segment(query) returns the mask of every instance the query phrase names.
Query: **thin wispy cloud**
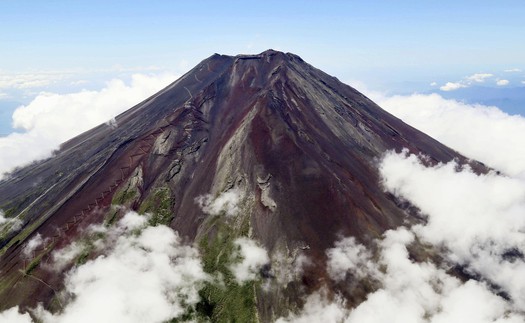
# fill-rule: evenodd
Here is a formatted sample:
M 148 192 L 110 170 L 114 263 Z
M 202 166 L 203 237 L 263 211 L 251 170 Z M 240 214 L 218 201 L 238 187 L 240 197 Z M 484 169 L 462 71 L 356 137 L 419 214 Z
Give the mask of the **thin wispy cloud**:
M 473 82 L 480 83 L 486 82 L 485 81 L 485 80 L 494 76 L 493 74 L 487 73 L 477 73 L 467 77 L 466 80 Z
M 41 88 L 70 77 L 71 76 L 62 72 L 37 72 L 35 73 L 7 74 L 0 75 L 0 89 L 20 89 Z

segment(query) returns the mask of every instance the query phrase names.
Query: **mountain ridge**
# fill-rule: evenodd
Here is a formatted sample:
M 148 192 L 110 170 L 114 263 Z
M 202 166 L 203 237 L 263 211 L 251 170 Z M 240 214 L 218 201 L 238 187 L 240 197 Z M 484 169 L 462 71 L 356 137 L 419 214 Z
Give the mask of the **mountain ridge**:
M 49 241 L 38 250 L 38 259 L 48 260 L 52 252 L 80 238 L 89 225 L 103 223 L 110 225 L 123 214 L 122 208 L 153 213 L 155 224 L 169 225 L 190 243 L 199 244 L 205 257 L 211 248 L 207 241 L 221 242 L 220 235 L 249 236 L 258 241 L 272 254 L 282 253 L 289 257 L 303 253 L 312 260 L 312 265 L 299 280 L 282 287 L 273 282 L 273 292 L 257 289 L 257 310 L 263 322 L 287 312 L 284 304 L 300 304 L 302 291 L 316 290 L 326 285 L 333 291 L 342 288 L 330 282 L 325 269 L 326 252 L 340 236 L 352 236 L 364 243 L 408 221 L 421 221 L 409 213 L 402 203 L 382 189 L 376 166 L 378 160 L 386 151 L 406 149 L 413 153 L 429 156 L 429 163 L 447 162 L 454 159 L 466 164 L 469 160 L 386 112 L 361 93 L 305 62 L 298 55 L 269 50 L 256 55 L 229 56 L 214 54 L 164 89 L 116 117 L 114 121 L 94 128 L 64 143 L 52 158 L 18 169 L 0 184 L 0 206 L 9 217 L 17 216 L 22 222 L 20 229 L 3 235 L 0 241 L 0 276 L 6 283 L 0 289 L 0 303 L 7 308 L 14 305 L 35 306 L 39 301 L 52 308 L 56 289 L 60 289 L 63 276 L 51 273 L 33 259 L 30 263 L 24 258 L 23 249 L 38 233 Z M 241 200 L 240 215 L 236 218 L 205 215 L 195 200 L 208 194 L 214 198 L 235 190 Z M 27 277 L 33 274 L 50 286 L 44 286 Z M 471 162 L 474 168 L 483 169 L 484 165 Z M 92 259 L 98 255 L 93 251 L 85 257 Z

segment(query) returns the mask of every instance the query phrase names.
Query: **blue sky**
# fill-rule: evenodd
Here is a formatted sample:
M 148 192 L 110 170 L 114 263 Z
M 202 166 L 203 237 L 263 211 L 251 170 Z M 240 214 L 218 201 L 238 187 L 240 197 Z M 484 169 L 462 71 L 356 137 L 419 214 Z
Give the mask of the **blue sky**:
M 112 77 L 124 77 L 136 72 L 172 71 L 180 74 L 215 52 L 224 54 L 255 53 L 271 48 L 297 53 L 307 61 L 346 82 L 359 81 L 371 88 L 392 93 L 405 93 L 431 91 L 430 83 L 435 82 L 435 88 L 450 82 L 457 82 L 475 73 L 493 73 L 492 87 L 498 79 L 510 80 L 509 87 L 523 86 L 525 63 L 525 1 L 406 1 L 221 1 L 151 1 L 19 1 L 0 1 L 0 110 L 0 127 L 8 121 L 4 117 L 19 103 L 28 104 L 41 90 L 65 93 L 83 88 L 96 88 Z M 36 85 L 11 86 L 10 78 L 38 74 Z M 521 70 L 511 75 L 500 75 L 510 69 Z M 47 76 L 52 82 L 42 81 Z
M 79 67 L 93 69 L 116 65 L 177 67 L 181 60 L 186 60 L 191 65 L 214 52 L 230 54 L 260 51 L 269 48 L 276 48 L 297 53 L 317 65 L 321 65 L 333 71 L 341 69 L 344 74 L 354 71 L 360 76 L 370 69 L 401 70 L 407 68 L 410 73 L 420 70 L 424 73 L 442 73 L 444 68 L 456 69 L 460 74 L 490 68 L 511 68 L 525 62 L 525 25 L 523 21 L 525 2 L 521 1 L 257 1 L 225 1 L 220 4 L 210 1 L 22 1 L 4 1 L 0 6 L 0 42 L 4 48 L 1 52 L 0 69 L 15 72 L 30 69 L 75 69 Z

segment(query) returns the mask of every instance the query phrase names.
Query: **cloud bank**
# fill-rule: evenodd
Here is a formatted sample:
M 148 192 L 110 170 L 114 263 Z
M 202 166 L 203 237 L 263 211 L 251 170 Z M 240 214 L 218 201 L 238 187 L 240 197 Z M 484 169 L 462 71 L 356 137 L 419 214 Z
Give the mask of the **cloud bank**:
M 522 139 L 525 138 L 525 118 L 517 115 L 513 116 L 507 114 L 495 107 L 485 106 L 476 104 L 472 105 L 453 100 L 447 100 L 436 94 L 426 95 L 418 94 L 407 96 L 377 97 L 378 104 L 389 112 L 448 146 L 471 158 L 476 159 L 510 175 L 520 175 L 525 176 L 525 146 Z
M 12 133 L 5 137 L 0 137 L 0 150 L 2 154 L 0 161 L 0 176 L 16 167 L 29 163 L 34 160 L 46 158 L 63 142 L 102 123 L 107 122 L 115 116 L 157 92 L 174 80 L 177 76 L 169 74 L 153 75 L 134 74 L 129 85 L 118 79 L 110 80 L 101 91 L 84 91 L 67 94 L 61 94 L 42 92 L 28 105 L 17 108 L 13 114 L 13 125 L 22 132 Z
M 417 157 L 412 155 L 390 153 L 384 159 L 380 168 L 384 181 L 385 188 L 399 196 L 407 199 L 420 209 L 422 213 L 428 216 L 428 224 L 413 226 L 413 231 L 424 241 L 436 246 L 446 247 L 449 259 L 452 263 L 466 266 L 471 273 L 479 274 L 490 283 L 496 285 L 509 295 L 515 307 L 525 312 L 525 260 L 523 256 L 525 249 L 525 181 L 521 179 L 503 176 L 492 173 L 477 176 L 468 166 L 457 172 L 458 166 L 455 162 L 428 168 L 422 165 Z
M 164 322 L 182 315 L 199 301 L 198 291 L 208 276 L 203 270 L 197 249 L 182 243 L 180 237 L 171 229 L 165 226 L 146 227 L 149 218 L 130 211 L 120 220 L 115 228 L 108 228 L 103 239 L 106 252 L 82 265 L 73 268 L 67 275 L 65 281 L 64 308 L 61 312 L 53 314 L 39 306 L 33 313 L 43 323 L 85 322 Z M 16 307 L 0 313 L 1 317 L 15 318 L 23 322 L 29 322 L 27 314 L 20 314 Z

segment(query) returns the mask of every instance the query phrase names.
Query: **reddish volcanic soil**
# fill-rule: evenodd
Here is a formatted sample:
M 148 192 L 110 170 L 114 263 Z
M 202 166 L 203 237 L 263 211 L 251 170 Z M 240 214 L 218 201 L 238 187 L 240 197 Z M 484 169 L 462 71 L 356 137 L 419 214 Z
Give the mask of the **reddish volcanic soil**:
M 63 144 L 52 158 L 18 170 L 8 179 L 0 183 L 0 208 L 20 217 L 24 224 L 20 229 L 5 236 L 0 242 L 4 250 L 0 257 L 0 275 L 8 284 L 0 289 L 0 310 L 18 304 L 33 306 L 38 302 L 50 303 L 56 290 L 61 289 L 63 276 L 36 265 L 29 275 L 23 275 L 27 266 L 21 252 L 24 245 L 38 233 L 50 240 L 37 251 L 43 254 L 43 262 L 48 260 L 49 251 L 76 239 L 89 224 L 102 222 L 107 215 L 114 196 L 140 170 L 141 178 L 137 188 L 141 197 L 128 206 L 136 209 L 155 188 L 169 186 L 173 219 L 170 225 L 190 243 L 198 237 L 206 218 L 195 202 L 196 197 L 207 193 L 216 194 L 234 187 L 255 197 L 247 209 L 253 236 L 271 252 L 278 250 L 301 250 L 314 260 L 314 265 L 304 273 L 301 284 L 310 290 L 327 283 L 324 267 L 325 252 L 339 237 L 351 235 L 364 244 L 406 221 L 417 221 L 393 197 L 382 190 L 376 164 L 385 151 L 406 149 L 427 155 L 435 162 L 445 162 L 455 158 L 466 163 L 464 157 L 389 114 L 356 90 L 306 63 L 297 55 L 269 50 L 258 55 L 223 56 L 215 53 L 165 89 L 117 117 L 117 127 L 101 125 Z M 268 296 L 259 307 L 263 316 L 267 305 L 277 301 Z

